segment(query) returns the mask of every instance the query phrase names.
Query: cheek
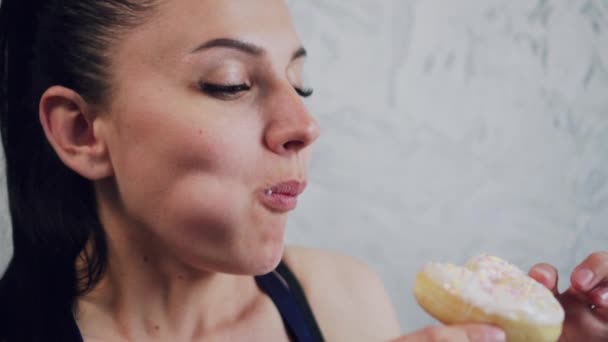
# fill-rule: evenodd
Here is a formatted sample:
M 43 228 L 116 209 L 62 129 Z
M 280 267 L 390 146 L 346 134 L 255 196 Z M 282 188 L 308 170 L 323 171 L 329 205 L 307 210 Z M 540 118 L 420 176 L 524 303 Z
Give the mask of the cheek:
M 184 177 L 203 174 L 231 179 L 243 178 L 249 174 L 255 166 L 260 155 L 260 147 L 253 142 L 258 142 L 258 123 L 241 117 L 220 112 L 215 115 L 204 115 L 197 112 L 177 111 L 179 114 L 166 114 L 170 112 L 141 111 L 146 114 L 125 115 L 125 120 L 118 123 L 119 127 L 115 146 L 112 150 L 112 157 L 117 178 L 126 187 L 145 190 L 146 194 L 171 191 L 172 183 L 181 182 Z
M 199 268 L 219 270 L 225 272 L 243 274 L 262 274 L 271 270 L 282 257 L 286 216 L 271 214 L 257 202 L 255 198 L 248 190 L 244 190 L 239 182 L 221 181 L 204 176 L 192 176 L 174 187 L 172 192 L 162 205 L 164 211 L 155 222 L 150 222 L 149 226 L 161 240 L 183 259 Z
M 251 264 L 248 270 L 264 269 L 275 262 L 282 252 L 285 217 L 272 215 L 258 203 L 255 192 L 262 185 L 269 166 L 263 162 L 264 150 L 261 144 L 262 125 L 254 116 L 243 113 L 219 113 L 215 116 L 188 113 L 183 111 L 178 115 L 169 115 L 164 112 L 142 111 L 142 115 L 124 114 L 124 120 L 116 124 L 119 128 L 110 147 L 118 185 L 127 216 L 143 224 L 156 236 L 192 260 L 212 260 L 219 255 L 226 255 L 241 265 Z M 224 260 L 224 265 L 231 262 Z

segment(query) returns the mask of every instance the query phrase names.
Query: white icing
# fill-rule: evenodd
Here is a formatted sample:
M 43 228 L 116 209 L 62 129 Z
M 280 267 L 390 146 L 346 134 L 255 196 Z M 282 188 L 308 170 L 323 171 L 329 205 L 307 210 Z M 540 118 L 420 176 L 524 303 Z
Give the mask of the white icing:
M 443 288 L 460 297 L 466 303 L 479 308 L 490 314 L 494 314 L 514 320 L 527 320 L 536 324 L 551 325 L 562 324 L 565 315 L 562 307 L 550 291 L 513 265 L 496 257 L 483 255 L 472 259 L 463 268 L 452 264 L 428 263 L 423 270 L 432 280 L 440 284 Z

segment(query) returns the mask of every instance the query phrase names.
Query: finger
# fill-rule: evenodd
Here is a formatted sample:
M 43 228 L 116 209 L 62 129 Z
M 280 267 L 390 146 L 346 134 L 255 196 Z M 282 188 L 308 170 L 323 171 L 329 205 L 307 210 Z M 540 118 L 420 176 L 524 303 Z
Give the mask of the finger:
M 555 267 L 549 264 L 545 263 L 539 263 L 532 267 L 529 272 L 529 276 L 536 280 L 554 293 L 554 295 L 558 295 L 558 272 Z
M 506 341 L 506 334 L 500 329 L 491 325 L 471 324 L 465 325 L 443 326 L 435 326 L 426 328 L 399 338 L 391 342 L 435 342 L 439 341 L 462 342 L 502 342 Z
M 607 284 L 597 287 L 591 291 L 590 296 L 593 305 L 594 305 L 599 309 L 604 309 L 608 308 L 608 284 Z
M 601 308 L 599 307 L 593 310 L 593 314 L 598 318 L 604 323 L 604 330 L 606 334 L 608 338 L 608 326 L 606 326 L 606 323 L 608 323 L 608 308 L 605 307 Z
M 502 342 L 506 341 L 506 336 L 505 332 L 501 329 L 497 327 L 488 325 L 469 324 L 471 325 L 462 325 L 456 329 L 463 329 L 466 334 L 468 341 L 473 342 Z
M 598 252 L 592 254 L 588 257 L 579 265 L 575 269 L 571 276 L 571 280 L 572 288 L 576 291 L 586 293 L 595 288 L 599 284 L 608 282 L 608 252 Z
M 608 339 L 598 339 L 598 336 L 608 337 L 608 322 L 607 317 L 608 309 L 593 308 L 587 303 L 581 300 L 568 291 L 560 296 L 560 301 L 564 307 L 566 315 L 563 328 L 564 336 L 564 341 L 607 341 Z

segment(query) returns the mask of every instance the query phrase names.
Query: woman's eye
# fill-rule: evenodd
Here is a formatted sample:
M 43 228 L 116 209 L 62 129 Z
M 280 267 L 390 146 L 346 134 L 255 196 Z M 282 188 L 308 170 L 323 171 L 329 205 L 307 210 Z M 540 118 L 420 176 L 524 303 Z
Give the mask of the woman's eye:
M 200 83 L 199 88 L 204 92 L 212 96 L 222 99 L 232 99 L 237 97 L 241 93 L 251 90 L 251 86 L 247 84 L 222 84 L 204 83 Z M 295 91 L 302 97 L 306 98 L 311 96 L 314 92 L 312 88 L 308 88 L 294 87 Z
M 302 97 L 306 98 L 311 96 L 312 94 L 313 96 L 314 90 L 311 88 L 306 88 L 294 87 L 294 88 L 298 94 Z
M 206 83 L 202 83 L 198 85 L 202 91 L 212 96 L 222 99 L 231 99 L 237 97 L 240 93 L 245 92 L 251 90 L 251 86 L 246 84 L 220 84 Z

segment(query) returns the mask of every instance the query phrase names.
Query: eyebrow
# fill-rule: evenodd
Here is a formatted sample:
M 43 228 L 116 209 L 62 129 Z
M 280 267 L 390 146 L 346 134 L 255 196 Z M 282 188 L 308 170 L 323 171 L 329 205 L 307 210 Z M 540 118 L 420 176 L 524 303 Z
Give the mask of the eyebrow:
M 201 51 L 219 47 L 232 49 L 254 56 L 261 56 L 266 54 L 266 50 L 259 46 L 250 43 L 235 39 L 227 38 L 219 38 L 217 39 L 213 39 L 202 44 L 195 48 L 191 53 L 197 53 Z M 299 58 L 307 56 L 307 52 L 304 47 L 300 47 L 292 54 L 291 61 L 295 60 Z

